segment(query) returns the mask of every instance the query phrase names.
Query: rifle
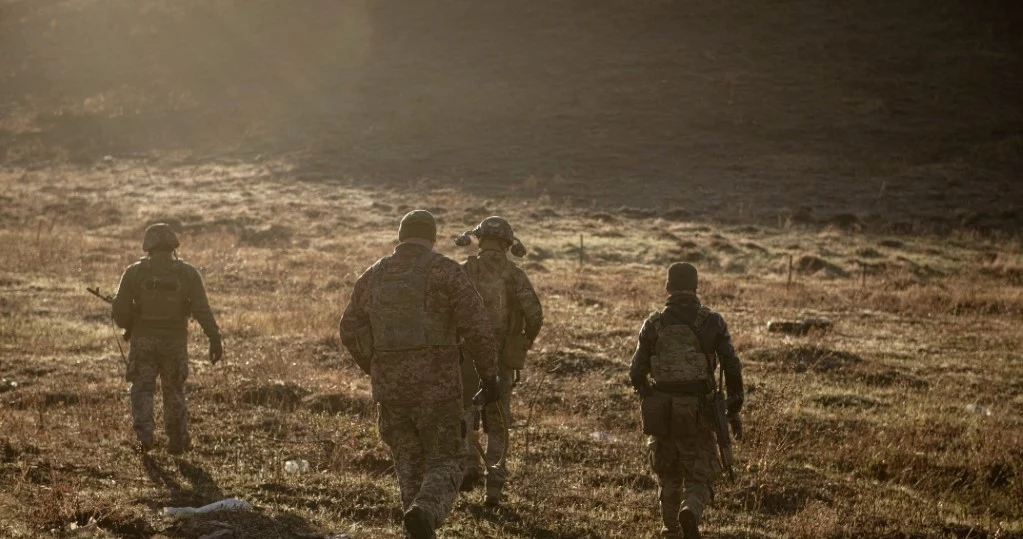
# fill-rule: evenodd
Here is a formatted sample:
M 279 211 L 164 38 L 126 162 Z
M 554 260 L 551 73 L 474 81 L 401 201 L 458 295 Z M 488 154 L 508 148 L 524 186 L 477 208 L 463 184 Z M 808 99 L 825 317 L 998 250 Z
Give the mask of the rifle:
M 97 297 L 112 305 L 114 301 L 113 297 L 109 295 L 105 295 L 100 292 L 98 287 L 88 288 L 87 286 L 86 290 Z M 131 326 L 125 329 L 122 335 L 122 339 L 127 342 L 130 341 L 131 333 Z
M 730 481 L 735 481 L 735 475 L 733 469 L 733 455 L 731 439 L 729 433 L 730 422 L 738 440 L 742 438 L 742 427 L 738 417 L 729 418 L 726 409 L 724 394 L 722 390 L 723 382 L 723 372 L 722 370 L 718 386 L 713 395 L 713 406 L 715 422 L 715 431 L 721 463 L 728 475 Z

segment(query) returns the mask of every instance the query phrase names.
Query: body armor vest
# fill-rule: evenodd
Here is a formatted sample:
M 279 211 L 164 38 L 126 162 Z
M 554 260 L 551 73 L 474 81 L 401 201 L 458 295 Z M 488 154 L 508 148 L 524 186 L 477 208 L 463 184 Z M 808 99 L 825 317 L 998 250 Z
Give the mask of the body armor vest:
M 651 362 L 651 377 L 655 385 L 664 384 L 683 384 L 701 382 L 707 382 L 709 391 L 713 384 L 710 359 L 704 351 L 696 332 L 711 311 L 705 307 L 700 307 L 693 325 L 686 324 L 666 316 L 664 312 L 658 313 L 656 320 L 657 340 Z
M 183 276 L 183 264 L 175 259 L 168 265 L 159 264 L 159 267 L 148 258 L 141 261 L 137 281 L 139 287 L 137 305 L 139 322 L 145 325 L 154 326 L 165 325 L 169 323 L 179 323 L 188 316 L 187 302 L 189 297 Z
M 508 270 L 506 259 L 499 270 L 475 256 L 470 256 L 466 262 L 467 271 L 471 281 L 480 295 L 487 309 L 495 336 L 501 341 L 509 332 L 511 313 L 512 295 L 509 289 L 512 278 Z
M 429 271 L 439 254 L 429 251 L 420 257 L 414 265 L 402 272 L 389 272 L 384 270 L 389 257 L 374 265 L 370 315 L 374 350 L 395 351 L 420 349 L 430 346 L 453 346 L 457 344 L 456 334 L 449 312 L 428 312 L 426 299 Z

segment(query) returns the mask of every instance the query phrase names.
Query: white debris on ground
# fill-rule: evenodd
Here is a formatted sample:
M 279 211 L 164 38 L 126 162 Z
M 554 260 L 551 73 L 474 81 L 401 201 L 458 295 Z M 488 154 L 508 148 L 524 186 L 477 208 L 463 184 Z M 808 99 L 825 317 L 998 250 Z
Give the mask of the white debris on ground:
M 246 501 L 234 498 L 229 498 L 197 508 L 189 507 L 164 507 L 164 516 L 185 517 L 193 515 L 229 510 L 247 510 L 252 509 L 252 505 Z

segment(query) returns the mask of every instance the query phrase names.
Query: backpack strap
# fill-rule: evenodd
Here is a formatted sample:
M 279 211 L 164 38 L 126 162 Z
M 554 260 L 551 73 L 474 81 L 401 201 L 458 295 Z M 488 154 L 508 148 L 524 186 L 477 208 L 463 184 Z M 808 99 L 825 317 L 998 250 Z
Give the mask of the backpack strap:
M 478 281 L 479 273 L 479 261 L 477 255 L 470 255 L 466 261 L 466 270 L 470 278 L 474 285 Z

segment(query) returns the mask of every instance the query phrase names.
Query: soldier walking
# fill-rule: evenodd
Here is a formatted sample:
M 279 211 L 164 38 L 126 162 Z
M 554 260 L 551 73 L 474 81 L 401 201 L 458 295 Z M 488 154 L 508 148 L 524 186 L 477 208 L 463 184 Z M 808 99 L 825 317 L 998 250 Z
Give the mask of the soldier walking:
M 712 500 L 713 485 L 722 470 L 717 456 L 711 396 L 714 389 L 714 374 L 719 364 L 725 376 L 728 415 L 736 421 L 742 407 L 744 396 L 740 361 L 735 352 L 727 326 L 722 316 L 702 305 L 696 294 L 698 276 L 695 266 L 677 262 L 668 268 L 666 288 L 669 295 L 665 308 L 652 314 L 643 324 L 630 369 L 631 384 L 643 398 L 643 431 L 651 436 L 648 443 L 652 466 L 658 480 L 660 509 L 663 525 L 660 536 L 672 539 L 698 539 L 700 523 L 705 506 Z
M 146 228 L 142 248 L 148 255 L 127 268 L 123 274 L 112 306 L 113 318 L 119 327 L 131 330 L 130 347 L 126 380 L 131 383 L 130 397 L 133 426 L 141 453 L 153 449 L 155 424 L 153 413 L 153 399 L 158 377 L 162 388 L 164 425 L 168 441 L 168 452 L 175 455 L 186 452 L 191 444 L 188 431 L 185 383 L 188 375 L 187 320 L 190 315 L 197 320 L 210 341 L 209 358 L 214 365 L 223 357 L 223 350 L 219 330 L 210 307 L 201 274 L 195 267 L 176 257 L 175 251 L 181 244 L 169 225 L 158 223 Z
M 430 539 L 452 509 L 461 475 L 464 447 L 458 339 L 470 354 L 482 384 L 482 396 L 487 403 L 500 400 L 496 366 L 496 350 L 487 310 L 465 272 L 456 262 L 433 251 L 437 233 L 435 218 L 426 210 L 414 210 L 405 215 L 399 224 L 399 242 L 392 255 L 382 258 L 359 276 L 340 322 L 340 339 L 362 370 L 371 376 L 373 398 L 378 404 L 380 435 L 392 452 L 404 514 L 403 522 L 407 538 Z
M 523 367 L 527 351 L 531 348 L 543 324 L 542 307 L 533 287 L 524 271 L 508 258 L 509 251 L 516 256 L 524 256 L 525 248 L 515 236 L 508 221 L 496 215 L 485 219 L 475 228 L 455 240 L 461 247 L 471 244 L 471 235 L 478 239 L 478 253 L 469 257 L 463 265 L 473 284 L 482 297 L 487 309 L 497 345 L 499 381 L 501 392 L 501 402 L 483 407 L 484 418 L 477 418 L 471 389 L 476 387 L 478 379 L 469 353 L 463 354 L 462 371 L 463 387 L 463 402 L 466 407 L 466 461 L 461 490 L 471 490 L 484 477 L 482 460 L 478 452 L 482 449 L 475 427 L 480 423 L 486 426 L 486 484 L 485 505 L 498 506 L 503 498 L 503 489 L 507 479 L 508 437 L 508 424 L 512 419 L 510 404 L 511 391 Z

